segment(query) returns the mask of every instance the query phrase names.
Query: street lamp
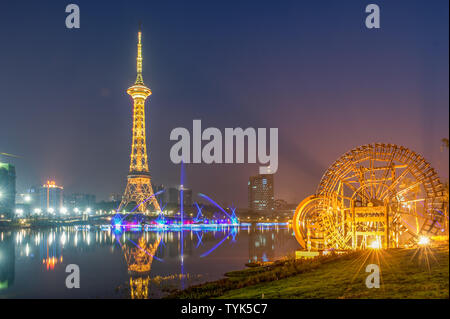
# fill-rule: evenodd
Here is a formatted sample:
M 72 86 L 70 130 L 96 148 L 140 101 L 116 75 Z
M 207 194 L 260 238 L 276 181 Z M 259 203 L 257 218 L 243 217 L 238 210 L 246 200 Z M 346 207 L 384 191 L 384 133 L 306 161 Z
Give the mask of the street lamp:
M 34 211 L 35 214 L 39 215 L 41 213 L 41 209 L 39 208 L 35 208 Z
M 31 196 L 30 195 L 26 195 L 24 199 L 25 199 L 26 202 L 30 202 L 31 200 Z
M 67 212 L 67 208 L 63 207 L 60 209 L 61 214 L 65 215 Z
M 53 208 L 49 208 L 48 211 L 50 214 L 53 214 L 54 210 Z

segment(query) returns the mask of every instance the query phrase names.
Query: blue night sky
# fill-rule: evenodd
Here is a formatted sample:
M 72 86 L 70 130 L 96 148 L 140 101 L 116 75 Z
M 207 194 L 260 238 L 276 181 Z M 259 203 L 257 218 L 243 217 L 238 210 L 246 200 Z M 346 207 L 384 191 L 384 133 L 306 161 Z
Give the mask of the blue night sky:
M 64 186 L 66 191 L 95 193 L 100 200 L 114 192 L 121 193 L 125 187 L 131 141 L 132 101 L 125 91 L 135 80 L 136 35 L 139 21 L 143 23 L 144 81 L 153 91 L 146 108 L 150 169 L 155 183 L 169 185 L 178 184 L 179 166 L 170 162 L 169 151 L 174 142 L 169 140 L 170 131 L 178 126 L 192 130 L 192 119 L 201 119 L 203 127 L 255 127 L 279 127 L 279 168 L 275 178 L 275 196 L 296 204 L 315 190 L 323 173 L 340 155 L 357 146 L 373 142 L 395 143 L 411 148 L 428 159 L 444 181 L 448 179 L 448 151 L 440 152 L 441 139 L 449 135 L 449 5 L 448 1 L 330 1 L 72 1 L 81 7 L 81 29 L 65 29 L 66 1 L 3 1 L 0 10 L 0 151 L 20 155 L 21 159 L 6 159 L 16 165 L 18 192 L 51 178 Z M 219 201 L 242 206 L 246 205 L 248 176 L 258 173 L 259 164 L 186 164 L 186 185 Z M 364 8 L 368 3 L 377 3 L 381 9 L 381 30 L 366 29 Z

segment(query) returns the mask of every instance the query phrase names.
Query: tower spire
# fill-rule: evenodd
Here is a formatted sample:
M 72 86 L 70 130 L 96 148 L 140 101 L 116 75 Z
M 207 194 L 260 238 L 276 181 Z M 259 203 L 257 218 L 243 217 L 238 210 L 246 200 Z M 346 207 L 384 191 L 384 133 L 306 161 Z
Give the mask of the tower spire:
M 144 85 L 142 73 L 142 52 L 141 33 L 142 35 L 141 28 L 141 23 L 139 23 L 138 40 L 137 49 L 137 76 L 135 84 L 140 85 Z

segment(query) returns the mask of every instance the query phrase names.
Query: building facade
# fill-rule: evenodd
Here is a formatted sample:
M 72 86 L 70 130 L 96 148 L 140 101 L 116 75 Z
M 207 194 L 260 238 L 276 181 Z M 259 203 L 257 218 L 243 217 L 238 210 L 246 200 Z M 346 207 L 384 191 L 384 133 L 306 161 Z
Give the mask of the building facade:
M 274 183 L 273 174 L 262 174 L 258 175 L 249 177 L 248 188 L 248 205 L 249 209 L 253 211 L 266 212 L 273 210 L 274 196 Z
M 72 194 L 64 195 L 64 206 L 67 208 L 72 210 L 76 208 L 82 211 L 86 210 L 86 209 L 94 207 L 96 203 L 96 196 L 91 194 L 78 193 L 74 193 Z
M 40 189 L 39 193 L 40 203 L 40 208 L 44 214 L 58 214 L 63 206 L 63 187 L 58 185 L 53 181 L 47 181 L 47 183 L 43 185 Z
M 120 202 L 122 199 L 122 194 L 116 193 L 111 193 L 108 198 L 110 200 L 108 201 L 115 202 Z
M 11 164 L 5 163 L 0 163 L 0 219 L 9 219 L 13 218 L 15 209 L 16 185 L 16 179 L 15 166 Z
M 179 192 L 177 188 L 173 187 L 170 187 L 166 189 L 164 193 L 164 201 L 167 205 L 171 206 L 175 206 L 178 205 L 178 200 Z
M 164 203 L 170 206 L 180 206 L 181 204 L 180 192 L 182 188 L 183 190 L 183 205 L 184 207 L 188 207 L 192 206 L 193 202 L 192 201 L 192 189 L 191 189 L 181 186 L 178 187 L 170 187 L 165 190 L 164 195 Z
M 180 191 L 182 187 L 183 193 L 183 205 L 184 207 L 188 207 L 192 206 L 192 189 L 187 188 L 182 186 L 180 186 Z M 178 203 L 180 205 L 181 205 L 180 192 L 179 190 Z

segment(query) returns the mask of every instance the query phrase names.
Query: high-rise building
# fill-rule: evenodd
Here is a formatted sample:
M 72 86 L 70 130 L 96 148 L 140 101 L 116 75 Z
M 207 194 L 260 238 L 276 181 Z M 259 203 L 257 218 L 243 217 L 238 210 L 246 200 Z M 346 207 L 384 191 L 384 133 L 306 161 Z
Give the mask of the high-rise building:
M 15 169 L 14 165 L 0 162 L 0 219 L 9 219 L 13 217 L 14 213 L 15 206 L 16 186 L 16 178 Z
M 274 185 L 273 174 L 262 174 L 258 175 L 249 177 L 248 188 L 248 205 L 250 210 L 263 212 L 264 211 L 269 211 L 273 210 L 274 194 Z
M 177 188 L 173 187 L 170 187 L 166 189 L 164 193 L 164 201 L 167 205 L 172 206 L 178 205 L 179 190 Z
M 64 195 L 64 206 L 70 209 L 73 209 L 78 208 L 79 210 L 83 210 L 83 211 L 87 209 L 95 206 L 96 202 L 96 196 L 91 194 L 75 193 L 68 195 Z
M 42 186 L 39 191 L 40 197 L 40 208 L 44 214 L 58 214 L 63 206 L 63 187 L 58 185 L 53 181 L 47 181 L 47 183 Z
M 180 191 L 183 190 L 183 205 L 184 207 L 188 207 L 192 206 L 192 190 L 188 188 L 181 186 L 177 187 L 170 187 L 165 190 L 164 195 L 164 203 L 170 206 L 180 206 L 181 204 Z
M 183 186 L 180 186 L 179 190 L 181 190 L 182 188 L 183 192 L 183 206 L 186 208 L 192 206 L 192 189 L 187 188 Z M 180 191 L 179 191 L 178 202 L 179 205 L 181 205 Z
M 36 186 L 33 186 L 28 189 L 27 190 L 26 195 L 30 196 L 28 198 L 27 196 L 24 198 L 26 202 L 31 203 L 31 206 L 36 207 L 40 206 L 39 205 L 39 194 L 40 186 L 38 185 L 34 185 Z
M 120 202 L 122 199 L 122 195 L 117 193 L 111 193 L 108 199 L 110 200 L 108 201 L 115 202 Z

